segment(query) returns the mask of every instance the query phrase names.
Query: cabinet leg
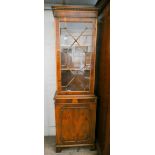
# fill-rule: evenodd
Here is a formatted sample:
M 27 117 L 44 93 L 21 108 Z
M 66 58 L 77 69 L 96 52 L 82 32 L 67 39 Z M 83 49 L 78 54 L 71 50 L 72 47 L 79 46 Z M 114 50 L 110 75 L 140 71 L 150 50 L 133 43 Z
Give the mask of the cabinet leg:
M 90 151 L 92 151 L 96 150 L 96 145 L 94 143 L 94 145 L 90 147 Z
M 62 150 L 62 148 L 58 147 L 56 147 L 56 153 L 60 153 Z

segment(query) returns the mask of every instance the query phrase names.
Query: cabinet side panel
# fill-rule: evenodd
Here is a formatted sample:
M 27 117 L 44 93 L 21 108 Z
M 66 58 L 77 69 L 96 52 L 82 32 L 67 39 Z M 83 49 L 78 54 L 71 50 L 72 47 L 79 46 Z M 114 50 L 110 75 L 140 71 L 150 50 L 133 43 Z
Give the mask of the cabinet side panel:
M 61 90 L 61 75 L 60 71 L 61 69 L 60 54 L 60 37 L 59 26 L 59 22 L 58 18 L 55 18 L 55 23 L 56 37 L 56 70 L 57 74 L 56 72 L 57 78 L 57 91 L 60 92 Z
M 56 125 L 56 146 L 58 144 L 62 144 L 61 141 L 60 134 L 61 136 L 60 132 L 61 134 L 61 126 L 60 122 L 61 124 L 60 112 L 63 106 L 64 105 L 61 105 L 55 104 L 55 111 Z

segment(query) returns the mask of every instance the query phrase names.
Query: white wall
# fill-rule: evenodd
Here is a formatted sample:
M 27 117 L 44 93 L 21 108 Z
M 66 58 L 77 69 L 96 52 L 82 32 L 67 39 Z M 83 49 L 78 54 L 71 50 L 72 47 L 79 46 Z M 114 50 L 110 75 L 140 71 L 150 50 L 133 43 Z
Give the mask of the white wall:
M 55 135 L 55 115 L 54 106 L 54 102 L 53 98 L 56 90 L 56 73 L 55 54 L 55 37 L 54 22 L 54 18 L 52 12 L 53 11 L 44 11 L 44 134 L 45 136 L 50 135 Z

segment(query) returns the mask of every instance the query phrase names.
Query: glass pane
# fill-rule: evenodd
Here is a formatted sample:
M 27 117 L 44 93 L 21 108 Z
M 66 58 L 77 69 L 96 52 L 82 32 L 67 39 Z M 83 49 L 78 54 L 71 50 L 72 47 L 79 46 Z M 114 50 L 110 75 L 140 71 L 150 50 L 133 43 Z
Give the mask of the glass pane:
M 62 90 L 65 91 L 89 91 L 90 87 L 90 73 L 91 65 L 92 45 L 92 34 L 93 24 L 91 23 L 85 23 L 65 22 L 60 22 L 60 36 L 61 56 L 61 72 Z

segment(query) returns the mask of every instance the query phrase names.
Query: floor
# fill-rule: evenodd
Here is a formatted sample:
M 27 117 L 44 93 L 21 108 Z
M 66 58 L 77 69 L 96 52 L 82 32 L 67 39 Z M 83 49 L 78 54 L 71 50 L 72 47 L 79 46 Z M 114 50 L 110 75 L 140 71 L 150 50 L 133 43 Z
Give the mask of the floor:
M 46 136 L 44 139 L 44 155 L 97 155 L 97 151 L 91 151 L 87 148 L 78 148 L 80 149 L 74 148 L 64 149 L 60 152 L 62 153 L 56 153 L 55 150 L 55 137 L 50 136 Z

